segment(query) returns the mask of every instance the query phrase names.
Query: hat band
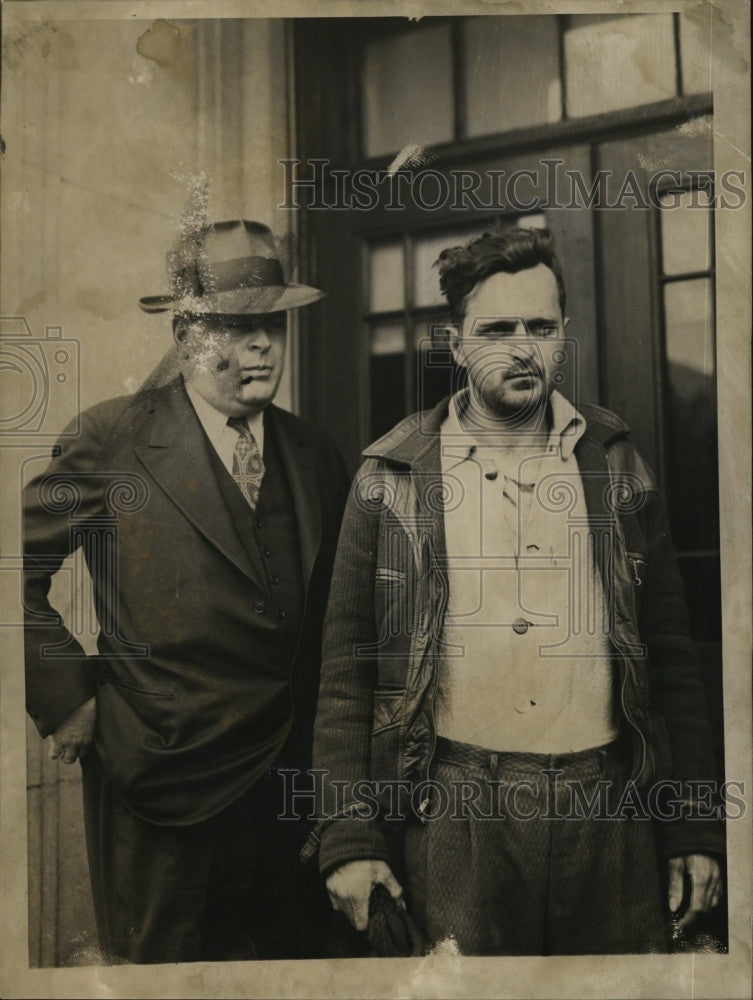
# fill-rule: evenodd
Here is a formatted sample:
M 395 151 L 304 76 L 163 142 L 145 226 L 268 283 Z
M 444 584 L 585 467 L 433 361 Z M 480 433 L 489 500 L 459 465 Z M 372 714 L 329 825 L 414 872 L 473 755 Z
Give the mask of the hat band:
M 232 290 L 244 287 L 256 287 L 260 288 L 286 285 L 280 262 L 275 258 L 256 256 L 239 258 L 226 261 L 214 261 L 204 267 L 199 265 L 204 294 Z

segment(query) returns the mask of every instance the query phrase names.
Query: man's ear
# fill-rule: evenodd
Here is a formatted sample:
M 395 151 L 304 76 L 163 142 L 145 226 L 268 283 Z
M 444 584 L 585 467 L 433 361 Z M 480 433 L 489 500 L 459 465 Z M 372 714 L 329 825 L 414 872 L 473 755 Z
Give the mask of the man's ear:
M 184 316 L 175 315 L 173 318 L 173 337 L 177 345 L 184 345 L 188 334 L 188 324 Z
M 464 354 L 465 354 L 462 342 L 462 332 L 461 325 L 455 324 L 447 324 L 443 329 L 443 335 L 445 340 L 451 351 L 455 363 L 461 367 L 465 367 Z

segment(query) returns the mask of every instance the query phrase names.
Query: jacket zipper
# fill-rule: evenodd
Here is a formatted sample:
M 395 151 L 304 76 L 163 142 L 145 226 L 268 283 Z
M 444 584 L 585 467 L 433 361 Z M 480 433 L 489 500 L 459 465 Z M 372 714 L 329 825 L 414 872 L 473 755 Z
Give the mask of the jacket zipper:
M 627 722 L 639 736 L 641 744 L 641 756 L 639 766 L 632 769 L 631 780 L 635 780 L 643 771 L 645 767 L 647 754 L 647 745 L 645 735 L 634 719 L 627 706 L 626 695 L 628 673 L 631 668 L 629 657 L 625 654 L 621 654 L 623 661 L 623 674 L 620 689 L 620 698 L 622 710 Z M 616 541 L 620 547 L 631 567 L 635 584 L 640 584 L 636 566 L 633 561 L 627 553 L 619 515 L 615 513 Z M 631 586 L 631 605 L 633 621 L 637 627 L 637 612 L 634 591 Z M 610 478 L 613 482 L 612 469 L 607 452 L 605 456 Z M 614 599 L 614 584 L 612 580 L 611 585 Z M 615 559 L 613 565 L 617 565 L 617 559 Z
M 627 675 L 630 668 L 627 656 L 624 656 L 625 663 L 621 687 L 621 704 L 624 716 L 629 724 L 636 732 L 640 738 L 641 742 L 641 758 L 639 767 L 633 767 L 631 775 L 631 780 L 636 779 L 640 773 L 644 770 L 647 753 L 647 746 L 645 736 L 628 709 L 626 702 L 625 695 L 627 684 Z

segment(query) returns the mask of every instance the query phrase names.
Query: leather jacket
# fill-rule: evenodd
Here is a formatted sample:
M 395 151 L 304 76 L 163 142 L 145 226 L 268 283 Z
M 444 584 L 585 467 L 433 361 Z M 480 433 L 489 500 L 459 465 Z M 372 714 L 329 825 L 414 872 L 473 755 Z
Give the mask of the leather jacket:
M 315 730 L 314 767 L 325 771 L 320 821 L 303 852 L 304 859 L 319 851 L 322 871 L 359 857 L 389 858 L 378 824 L 346 816 L 359 805 L 333 797 L 332 780 L 353 786 L 361 779 L 406 781 L 415 785 L 429 779 L 436 738 L 433 715 L 443 623 L 449 592 L 446 569 L 439 432 L 450 402 L 446 398 L 434 410 L 412 415 L 368 448 L 351 490 L 341 534 L 325 628 L 323 665 Z M 598 406 L 580 406 L 588 426 L 575 449 L 595 548 L 610 612 L 610 638 L 619 668 L 617 687 L 623 730 L 631 735 L 633 780 L 642 790 L 659 779 L 713 779 L 715 771 L 701 685 L 668 526 L 653 476 L 628 440 L 628 428 L 617 416 Z M 719 823 L 707 820 L 666 822 L 666 854 L 721 851 Z

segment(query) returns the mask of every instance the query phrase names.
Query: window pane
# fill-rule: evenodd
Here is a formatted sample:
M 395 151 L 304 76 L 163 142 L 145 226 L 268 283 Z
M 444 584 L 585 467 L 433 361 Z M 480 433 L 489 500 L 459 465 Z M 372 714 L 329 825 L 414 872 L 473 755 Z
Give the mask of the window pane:
M 536 212 L 519 216 L 516 221 L 517 228 L 536 229 L 542 229 L 547 227 L 548 223 L 546 216 L 543 212 Z
M 417 390 L 416 411 L 432 408 L 445 396 L 453 392 L 457 388 L 453 380 L 457 381 L 457 374 L 450 349 L 431 342 L 431 323 L 420 332 L 421 338 L 416 351 L 417 378 L 416 382 Z
M 663 272 L 668 275 L 707 270 L 709 266 L 709 249 L 710 201 L 706 191 L 697 190 L 678 193 L 670 192 L 660 198 L 662 209 L 660 213 L 661 227 Z
M 414 302 L 415 306 L 439 305 L 447 303 L 439 288 L 439 275 L 438 268 L 433 266 L 441 251 L 447 248 L 465 244 L 473 238 L 482 235 L 488 227 L 459 229 L 446 231 L 428 236 L 416 238 L 414 246 L 414 271 L 415 279 Z
M 405 348 L 405 336 L 402 324 L 398 323 L 379 323 L 372 326 L 371 343 L 371 355 L 381 355 L 403 353 Z
M 369 303 L 369 311 L 374 312 L 402 309 L 404 305 L 404 259 L 402 243 L 396 242 L 370 247 L 368 257 Z
M 371 436 L 376 437 L 384 433 L 405 416 L 405 334 L 401 325 L 393 323 L 374 324 L 371 333 L 372 356 L 370 360 L 370 400 Z
M 713 299 L 710 279 L 704 278 L 688 281 L 677 281 L 664 286 L 666 355 L 669 367 L 676 366 L 683 370 L 677 374 L 676 379 L 712 375 L 715 370 L 712 305 Z M 677 380 L 678 392 L 681 386 Z
M 399 35 L 373 41 L 366 46 L 362 78 L 365 151 L 368 157 L 397 153 L 408 143 L 427 146 L 453 139 L 454 117 L 451 38 L 449 25 L 411 29 Z
M 711 6 L 699 4 L 680 14 L 680 46 L 684 94 L 702 93 L 712 90 L 711 71 Z
M 671 525 L 676 547 L 681 552 L 712 550 L 718 547 L 718 483 L 715 385 L 713 347 L 712 290 L 709 278 L 685 282 L 679 281 L 665 286 L 667 377 L 666 420 L 667 445 L 666 452 Z M 683 575 L 687 581 L 692 575 L 692 565 L 685 563 Z M 695 586 L 691 581 L 688 595 L 692 603 Z M 707 580 L 707 587 L 711 590 L 711 580 Z
M 673 23 L 671 14 L 635 15 L 601 16 L 584 18 L 572 17 L 564 39 L 566 74 L 567 111 L 570 117 L 578 117 L 651 103 L 675 96 L 676 79 Z
M 557 18 L 549 16 L 472 17 L 465 22 L 463 33 L 466 97 L 467 135 L 475 136 L 558 121 L 561 116 L 561 96 Z

